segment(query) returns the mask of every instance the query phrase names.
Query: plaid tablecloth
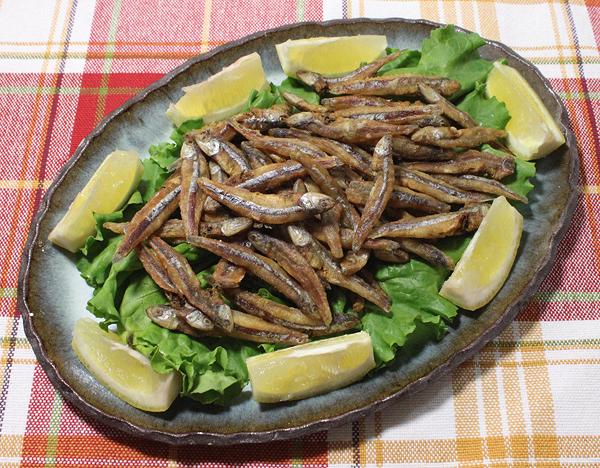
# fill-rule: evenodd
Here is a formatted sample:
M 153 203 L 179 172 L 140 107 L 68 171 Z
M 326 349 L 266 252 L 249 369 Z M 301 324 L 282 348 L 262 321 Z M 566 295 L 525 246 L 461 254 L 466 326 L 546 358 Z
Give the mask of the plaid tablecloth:
M 348 464 L 433 466 L 530 465 L 600 465 L 600 145 L 597 139 L 600 114 L 600 4 L 596 1 L 521 1 L 279 0 L 273 3 L 266 0 L 107 0 L 96 3 L 86 0 L 0 0 L 0 332 L 2 338 L 0 380 L 0 465 L 185 466 L 195 464 L 301 465 Z M 15 298 L 20 260 L 30 223 L 45 190 L 83 137 L 112 109 L 189 57 L 255 31 L 297 21 L 363 16 L 423 18 L 460 25 L 507 44 L 537 65 L 566 104 L 576 133 L 582 162 L 579 201 L 571 228 L 560 246 L 553 269 L 537 294 L 514 323 L 472 360 L 418 394 L 358 422 L 296 440 L 259 445 L 224 447 L 172 447 L 132 438 L 100 425 L 62 400 L 40 368 L 24 336 Z

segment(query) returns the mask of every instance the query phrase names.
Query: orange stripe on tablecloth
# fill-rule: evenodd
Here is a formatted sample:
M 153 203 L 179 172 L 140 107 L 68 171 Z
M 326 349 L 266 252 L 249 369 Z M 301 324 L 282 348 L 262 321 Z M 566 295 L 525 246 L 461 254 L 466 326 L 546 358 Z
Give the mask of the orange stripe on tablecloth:
M 481 29 L 481 35 L 489 39 L 500 40 L 500 33 L 498 25 L 498 21 L 495 2 L 491 3 L 486 2 L 484 3 L 478 3 L 479 14 Z
M 431 20 L 440 22 L 440 18 L 438 6 L 438 0 L 427 0 L 420 2 L 421 17 Z
M 0 180 L 0 189 L 14 189 L 18 190 L 31 189 L 46 189 L 50 185 L 51 181 L 29 180 L 10 180 L 6 179 L 4 180 Z
M 22 456 L 23 438 L 23 434 L 0 434 L 0 453 L 2 457 L 7 458 L 16 458 Z
M 513 348 L 511 352 L 502 356 L 502 358 L 495 364 L 501 368 L 502 378 L 503 394 L 498 396 L 503 400 L 506 413 L 509 434 L 526 434 L 523 404 L 523 400 L 519 378 L 519 369 L 516 365 L 505 368 L 501 365 L 511 356 L 515 362 L 521 354 L 518 348 Z M 528 443 L 526 435 L 517 437 L 510 437 L 506 442 L 509 457 L 523 458 L 528 456 Z M 518 338 L 514 334 L 514 324 L 510 324 L 508 328 L 501 333 L 500 339 L 509 340 L 514 340 Z
M 352 440 L 346 440 L 342 441 L 328 441 L 328 463 L 334 465 L 332 464 L 343 465 L 348 465 L 353 463 L 353 447 Z
M 453 399 L 455 416 L 455 425 L 457 438 L 456 445 L 456 454 L 458 462 L 466 462 L 483 459 L 484 455 L 484 449 L 481 436 L 479 418 L 483 416 L 479 414 L 477 402 L 476 377 L 476 366 L 471 359 L 468 365 L 460 365 L 452 374 Z
M 533 440 L 534 455 L 537 457 L 558 458 L 559 454 L 556 433 L 553 399 L 544 347 L 530 353 L 529 359 L 533 356 L 535 360 L 541 361 L 544 365 L 529 367 L 524 371 L 531 424 L 532 430 L 547 435 L 541 444 Z M 520 335 L 528 340 L 543 340 L 540 322 L 515 322 L 515 326 L 520 329 Z
M 466 2 L 459 2 L 460 7 L 462 15 L 462 21 L 461 23 L 465 28 L 473 31 L 477 29 L 475 19 L 475 5 L 473 1 Z
M 483 413 L 486 435 L 500 437 L 501 443 L 487 446 L 488 457 L 492 459 L 497 458 L 504 458 L 508 456 L 508 452 L 505 442 L 504 444 L 502 418 L 500 403 L 500 388 L 498 380 L 502 371 L 497 368 L 487 369 L 481 373 L 480 381 L 483 404 Z M 497 350 L 497 344 L 493 342 L 485 348 L 494 353 L 494 360 L 496 363 L 500 355 Z
M 200 52 L 205 52 L 210 49 L 206 45 L 210 36 L 211 19 L 212 11 L 212 0 L 204 0 L 204 9 L 202 31 L 202 40 L 203 44 L 200 49 Z
M 457 24 L 457 13 L 455 1 L 442 1 L 442 9 L 444 13 L 444 22 L 452 24 Z
M 374 415 L 374 426 L 375 438 L 374 442 L 375 456 L 375 464 L 380 467 L 383 463 L 383 446 L 381 438 L 382 430 L 382 421 L 381 412 L 377 411 Z

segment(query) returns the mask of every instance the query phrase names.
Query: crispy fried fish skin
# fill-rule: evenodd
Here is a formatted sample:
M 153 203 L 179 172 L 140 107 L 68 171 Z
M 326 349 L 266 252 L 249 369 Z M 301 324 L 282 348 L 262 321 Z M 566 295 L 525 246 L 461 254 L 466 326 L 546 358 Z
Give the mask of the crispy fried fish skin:
M 453 260 L 445 253 L 433 245 L 413 239 L 404 239 L 398 238 L 396 240 L 402 249 L 420 257 L 427 262 L 433 265 L 443 267 L 449 270 L 454 270 L 455 264 Z
M 466 128 L 458 130 L 452 127 L 433 127 L 429 126 L 420 129 L 412 134 L 411 139 L 415 142 L 447 149 L 456 148 L 472 148 L 477 147 L 483 144 L 493 142 L 498 139 L 506 136 L 506 132 L 495 128 L 479 127 Z
M 154 250 L 158 259 L 167 272 L 168 276 L 176 287 L 180 294 L 184 296 L 188 302 L 212 319 L 218 326 L 225 330 L 232 330 L 233 326 L 233 322 L 230 309 L 225 303 L 216 303 L 212 297 L 205 291 L 200 288 L 199 282 L 185 257 L 174 250 L 171 246 L 161 239 L 157 237 L 152 237 L 149 241 L 150 245 Z
M 276 128 L 269 131 L 270 135 L 281 138 L 296 138 L 305 140 L 326 153 L 335 157 L 343 163 L 365 174 L 370 174 L 368 159 L 365 159 L 364 153 L 360 148 L 323 137 L 316 137 L 306 131 L 293 128 Z
M 461 204 L 477 203 L 489 200 L 487 196 L 480 194 L 463 191 L 429 174 L 411 169 L 406 169 L 401 166 L 397 166 L 395 171 L 396 175 L 396 181 L 398 185 L 430 196 L 442 202 L 448 203 Z
M 325 98 L 321 99 L 321 105 L 327 108 L 331 111 L 341 110 L 356 107 L 368 106 L 373 107 L 405 107 L 413 104 L 412 102 L 406 101 L 394 101 L 379 97 L 372 96 L 346 95 L 344 96 L 338 96 L 330 98 Z
M 322 159 L 331 159 L 328 155 L 312 144 L 299 138 L 276 138 L 268 136 L 263 136 L 259 138 L 254 138 L 250 141 L 253 146 L 268 153 L 273 153 L 290 159 L 294 154 L 303 154 L 315 160 Z
M 303 165 L 310 176 L 323 192 L 340 205 L 343 211 L 345 220 L 347 224 L 354 228 L 358 225 L 360 218 L 355 208 L 351 205 L 342 189 L 337 182 L 329 173 L 326 169 L 313 164 L 311 160 L 305 156 L 299 154 L 292 157 Z
M 252 228 L 253 223 L 252 219 L 241 217 L 224 218 L 218 221 L 200 223 L 199 234 L 206 237 L 230 237 Z M 162 227 L 153 234 L 163 239 L 185 239 L 185 234 L 182 219 L 169 219 L 164 223 Z M 130 223 L 112 223 L 106 222 L 103 227 L 117 233 L 122 234 Z
M 434 89 L 426 84 L 419 84 L 418 87 L 421 94 L 426 101 L 431 104 L 437 104 L 440 108 L 443 114 L 460 125 L 465 128 L 474 127 L 478 124 L 473 120 L 469 114 L 459 109 Z
M 310 312 L 314 309 L 314 304 L 308 295 L 297 282 L 288 275 L 283 268 L 273 260 L 257 253 L 245 246 L 202 237 L 194 237 L 189 240 L 193 245 L 205 249 L 222 258 L 244 268 L 250 273 L 256 276 L 272 286 L 278 291 L 298 305 L 302 311 Z
M 155 283 L 163 290 L 174 293 L 178 293 L 178 289 L 169 277 L 167 272 L 156 257 L 153 251 L 143 245 L 137 247 L 138 257 L 143 267 Z
M 393 138 L 392 144 L 395 155 L 408 160 L 414 160 L 418 161 L 425 160 L 444 160 L 449 159 L 448 153 L 440 148 L 432 146 L 418 144 L 414 142 L 409 138 L 402 136 L 397 136 Z
M 233 264 L 223 259 L 220 259 L 216 266 L 212 276 L 215 285 L 224 289 L 238 288 L 246 273 L 246 270 L 242 267 Z
M 415 125 L 399 125 L 365 119 L 356 119 L 340 118 L 332 120 L 315 113 L 307 112 L 302 112 L 292 115 L 285 120 L 288 126 L 307 130 L 317 135 L 351 144 L 366 144 L 375 142 L 385 135 L 400 136 L 410 135 L 416 131 L 419 127 Z
M 299 96 L 295 94 L 287 92 L 280 93 L 287 103 L 295 107 L 300 110 L 304 111 L 319 112 L 326 112 L 327 108 L 318 104 L 314 104 L 304 100 Z
M 398 221 L 384 224 L 377 227 L 371 232 L 370 237 L 375 239 L 380 237 L 403 238 L 433 239 L 471 232 L 477 229 L 488 209 L 488 205 L 478 205 L 457 211 L 443 214 L 431 215 L 409 219 L 402 219 Z
M 298 250 L 293 246 L 282 240 L 269 236 L 258 231 L 251 231 L 248 235 L 248 239 L 254 248 L 263 254 L 275 261 L 293 278 L 302 286 L 311 299 L 314 305 L 312 310 L 313 315 L 320 316 L 322 321 L 327 325 L 331 322 L 331 313 L 326 293 L 321 282 L 313 269 Z
M 398 186 L 394 186 L 391 196 L 388 202 L 388 207 L 402 209 L 411 209 L 432 214 L 437 213 L 441 213 L 450 211 L 450 205 L 428 195 L 422 193 L 418 193 L 406 188 Z M 352 181 L 346 191 L 349 202 L 360 205 L 364 205 L 367 202 L 369 194 L 373 186 L 373 182 L 363 181 Z
M 391 122 L 398 124 L 409 124 L 423 118 L 437 116 L 441 115 L 441 108 L 437 105 L 412 105 L 408 106 L 388 106 L 384 107 L 362 106 L 339 110 L 332 113 L 332 117 L 337 118 L 346 118 L 372 120 Z
M 511 190 L 502 183 L 495 180 L 473 175 L 452 176 L 446 175 L 437 175 L 438 178 L 454 186 L 464 190 L 470 190 L 502 196 L 523 203 L 528 203 L 527 197 L 525 197 Z
M 162 187 L 133 217 L 129 223 L 123 239 L 117 249 L 112 260 L 114 264 L 123 258 L 128 254 L 138 245 L 152 235 L 169 217 L 178 207 L 181 190 L 181 178 L 178 176 L 173 176 L 164 183 Z
M 392 251 L 396 250 L 401 249 L 400 243 L 395 240 L 381 238 L 379 239 L 366 239 L 363 245 L 363 249 L 374 250 L 385 250 Z M 346 249 L 351 249 L 352 241 L 354 233 L 351 229 L 343 228 L 345 229 L 341 229 L 340 234 L 343 246 Z
M 234 329 L 227 334 L 232 337 L 254 342 L 263 343 L 276 343 L 292 345 L 302 344 L 308 341 L 308 336 L 296 330 L 284 327 L 280 325 L 268 322 L 258 317 L 235 310 L 233 310 Z
M 225 184 L 252 191 L 265 191 L 272 190 L 279 187 L 287 182 L 297 179 L 306 175 L 304 167 L 298 162 L 289 160 L 279 163 L 274 163 L 266 165 L 245 173 L 237 177 L 231 177 Z M 332 168 L 337 166 L 338 162 L 333 158 L 316 159 L 314 163 L 325 168 Z
M 355 313 L 335 313 L 332 322 L 328 328 L 321 330 L 313 330 L 308 333 L 314 337 L 330 335 L 349 331 L 358 327 L 361 321 L 359 315 Z
M 241 148 L 244 152 L 253 170 L 266 165 L 273 163 L 273 161 L 266 154 L 254 147 L 247 141 L 243 141 L 240 145 Z
M 242 151 L 230 142 L 216 138 L 206 138 L 204 139 L 196 138 L 196 143 L 205 154 L 215 160 L 228 175 L 238 175 L 244 172 L 253 169 Z
M 186 134 L 190 136 L 195 139 L 200 138 L 202 139 L 207 138 L 218 138 L 227 141 L 231 141 L 236 134 L 236 132 L 227 121 L 216 121 L 204 126 L 199 129 L 193 130 Z
M 116 234 L 124 234 L 125 230 L 126 230 L 129 223 L 127 222 L 104 222 L 103 224 L 103 228 L 108 230 Z
M 388 314 L 391 306 L 389 299 L 385 293 L 372 287 L 361 278 L 355 275 L 345 276 L 340 267 L 331 256 L 327 250 L 317 241 L 313 237 L 307 230 L 300 226 L 294 225 L 288 226 L 288 233 L 294 244 L 302 249 L 302 253 L 310 258 L 309 263 L 315 267 L 323 268 L 318 273 L 324 280 L 332 284 L 348 290 L 368 300 L 378 306 Z
M 319 227 L 320 232 L 322 233 L 333 257 L 337 259 L 343 258 L 344 254 L 340 236 L 340 222 L 342 213 L 342 209 L 338 204 L 331 209 L 321 214 L 321 223 Z
M 209 168 L 205 158 L 192 138 L 186 136 L 181 148 L 180 157 L 182 161 L 181 166 L 181 192 L 179 203 L 181 216 L 184 227 L 185 235 L 198 235 L 198 231 L 204 203 L 205 196 L 199 188 L 197 181 L 200 176 L 208 177 L 209 173 Z
M 283 194 L 264 194 L 222 184 L 203 178 L 198 182 L 205 193 L 233 211 L 244 216 L 259 222 L 271 224 L 281 224 L 306 219 L 334 207 L 335 201 L 326 195 L 313 193 L 301 194 L 290 192 Z
M 248 172 L 239 177 L 230 178 L 226 183 L 230 185 L 252 191 L 268 191 L 279 187 L 287 182 L 297 179 L 306 175 L 306 171 L 300 163 L 293 161 L 286 161 L 281 163 L 274 163 L 265 165 Z
M 349 251 L 343 259 L 339 263 L 342 273 L 347 276 L 353 275 L 359 272 L 367 263 L 370 257 L 370 251 L 365 249 L 355 251 Z
M 448 96 L 460 90 L 460 84 L 456 81 L 445 78 L 430 76 L 408 75 L 388 75 L 332 84 L 328 88 L 329 93 L 336 95 L 344 94 L 378 96 L 409 96 L 419 94 L 418 84 L 426 84 L 435 89 L 443 95 Z
M 410 259 L 409 255 L 404 251 L 400 249 L 391 251 L 383 250 L 377 250 L 373 251 L 373 255 L 379 260 L 389 263 L 396 263 L 398 264 L 407 263 Z
M 348 73 L 338 77 L 325 77 L 315 72 L 301 71 L 297 71 L 297 78 L 307 85 L 312 87 L 319 93 L 334 84 L 343 83 L 370 77 L 375 75 L 382 66 L 394 60 L 402 53 L 398 51 L 380 58 L 364 65 Z
M 233 303 L 243 311 L 249 314 L 263 318 L 268 321 L 290 328 L 304 330 L 323 329 L 327 327 L 319 320 L 305 314 L 298 309 L 265 298 L 257 294 L 239 289 L 234 289 L 227 292 L 227 296 L 231 299 Z
M 468 150 L 464 152 L 451 155 L 451 158 L 445 161 L 428 161 L 403 163 L 399 166 L 411 170 L 416 170 L 427 173 L 437 174 L 462 175 L 460 174 L 486 175 L 495 179 L 500 180 L 514 173 L 515 169 L 515 160 L 509 157 L 505 158 L 499 157 L 488 153 L 475 150 Z
M 384 136 L 376 145 L 371 166 L 377 175 L 372 188 L 367 199 L 359 222 L 355 231 L 352 244 L 352 251 L 358 252 L 366 238 L 385 210 L 390 199 L 395 185 L 394 166 L 392 154 L 392 144 L 390 136 Z
M 487 201 L 491 198 L 483 194 L 463 191 L 445 182 L 430 175 L 418 171 L 402 169 L 399 166 L 396 171 L 396 180 L 399 185 L 424 193 L 446 203 L 463 204 L 483 202 Z
M 271 128 L 283 125 L 284 120 L 289 114 L 290 110 L 289 106 L 282 104 L 277 104 L 267 109 L 255 108 L 238 115 L 233 119 L 238 123 L 253 130 L 265 131 Z

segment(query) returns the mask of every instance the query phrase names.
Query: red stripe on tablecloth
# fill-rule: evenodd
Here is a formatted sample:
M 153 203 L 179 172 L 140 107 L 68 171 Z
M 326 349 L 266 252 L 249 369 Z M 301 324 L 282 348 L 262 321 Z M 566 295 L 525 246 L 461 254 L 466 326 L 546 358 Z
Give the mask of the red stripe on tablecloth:
M 98 94 L 102 75 L 98 73 L 85 73 L 82 79 L 82 88 L 91 90 L 89 92 L 80 96 L 77 108 L 71 143 L 71 152 L 72 154 L 83 138 L 87 136 L 96 125 L 95 119 L 98 102 Z M 111 74 L 108 79 L 108 84 L 105 111 L 106 115 L 127 100 L 132 97 L 135 93 L 120 92 L 114 95 L 112 90 L 135 89 L 143 89 L 161 77 L 161 74 L 134 73 L 127 74 Z

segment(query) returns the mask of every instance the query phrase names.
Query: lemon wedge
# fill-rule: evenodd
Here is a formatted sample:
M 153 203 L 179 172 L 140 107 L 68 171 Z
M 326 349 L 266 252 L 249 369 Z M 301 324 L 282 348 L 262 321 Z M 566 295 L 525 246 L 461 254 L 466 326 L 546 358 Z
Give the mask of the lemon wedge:
M 109 154 L 68 208 L 67 212 L 51 232 L 48 237 L 50 241 L 72 252 L 76 252 L 84 243 L 88 236 L 93 235 L 95 228 L 95 221 L 92 213 L 106 214 L 118 210 L 125 204 L 138 185 L 143 172 L 143 166 L 136 151 L 122 151 L 118 150 Z
M 541 99 L 519 72 L 515 69 L 496 61 L 493 68 L 488 76 L 486 90 L 488 97 L 494 96 L 500 101 L 504 102 L 511 117 L 506 127 L 508 134 L 507 142 L 510 149 L 519 157 L 526 160 L 533 160 L 541 158 L 549 154 L 566 142 L 563 133 L 548 111 Z
M 179 125 L 188 120 L 202 118 L 205 124 L 224 119 L 242 111 L 246 104 L 249 94 L 254 90 L 261 90 L 268 85 L 259 54 L 255 52 L 239 59 L 219 72 L 202 82 L 182 88 L 185 94 L 176 103 L 169 106 L 166 115 L 175 125 Z
M 452 274 L 443 284 L 439 294 L 463 309 L 470 310 L 475 310 L 490 302 L 503 285 L 513 265 L 519 245 L 523 228 L 523 217 L 503 196 L 495 199 Z
M 91 318 L 82 318 L 76 322 L 72 342 L 73 349 L 81 362 L 99 382 L 120 398 L 136 408 L 151 412 L 161 412 L 167 410 L 180 392 L 181 386 L 181 377 L 179 373 L 174 371 L 164 374 L 159 374 L 152 369 L 150 362 L 144 355 L 132 349 L 121 341 L 118 335 L 103 330 Z
M 271 403 L 305 398 L 340 388 L 360 379 L 375 366 L 370 336 L 365 331 L 321 340 L 273 352 L 251 357 L 246 360 L 254 399 L 262 403 Z
M 387 38 L 383 35 L 355 35 L 357 36 L 322 37 L 294 40 L 290 40 L 276 45 L 276 49 L 282 68 L 286 75 L 293 76 L 300 70 L 312 71 L 328 76 L 340 75 L 354 70 L 359 67 L 361 63 L 373 61 L 383 55 L 387 46 Z

